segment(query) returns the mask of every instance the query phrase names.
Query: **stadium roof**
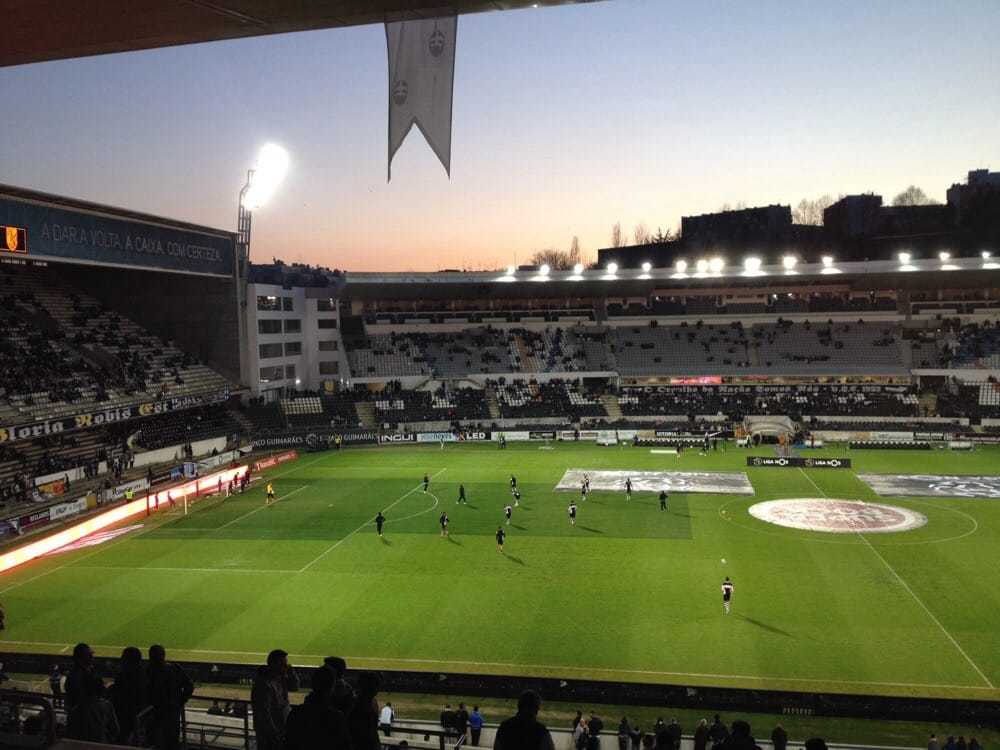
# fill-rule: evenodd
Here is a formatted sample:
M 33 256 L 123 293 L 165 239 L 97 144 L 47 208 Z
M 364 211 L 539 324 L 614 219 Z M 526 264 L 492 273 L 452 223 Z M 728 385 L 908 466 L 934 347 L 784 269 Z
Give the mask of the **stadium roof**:
M 443 15 L 456 11 L 461 14 L 588 2 L 592 0 L 452 0 L 445 2 L 430 0 L 297 0 L 293 2 L 275 2 L 271 0 L 90 0 L 84 3 L 73 0 L 16 0 L 4 3 L 4 43 L 0 47 L 0 67 L 44 61 L 290 32 L 350 26 Z
M 655 268 L 647 272 L 637 269 L 623 269 L 611 274 L 602 269 L 585 271 L 578 275 L 572 272 L 552 272 L 544 277 L 536 271 L 497 272 L 379 273 L 347 273 L 345 296 L 361 299 L 481 298 L 496 297 L 528 298 L 646 296 L 656 291 L 670 294 L 701 289 L 709 290 L 732 289 L 732 293 L 761 294 L 765 289 L 837 286 L 859 291 L 898 289 L 926 290 L 944 288 L 984 288 L 1000 286 L 1000 258 L 914 259 L 905 265 L 897 261 L 884 261 L 800 264 L 792 272 L 780 265 L 764 266 L 750 275 L 740 266 L 727 267 L 718 273 L 690 271 L 680 274 L 672 268 Z

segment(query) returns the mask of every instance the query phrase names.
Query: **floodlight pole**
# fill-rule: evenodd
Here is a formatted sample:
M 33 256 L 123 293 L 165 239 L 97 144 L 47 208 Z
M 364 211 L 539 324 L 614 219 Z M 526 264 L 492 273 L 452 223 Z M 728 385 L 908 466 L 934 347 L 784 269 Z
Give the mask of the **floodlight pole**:
M 239 341 L 240 377 L 241 382 L 250 387 L 252 374 L 249 370 L 249 340 L 247 326 L 247 289 L 249 272 L 251 228 L 252 212 L 244 206 L 244 200 L 253 182 L 254 170 L 250 169 L 247 174 L 247 180 L 240 192 L 238 202 L 238 216 L 236 246 L 236 255 L 234 267 L 234 285 L 236 289 L 236 295 Z

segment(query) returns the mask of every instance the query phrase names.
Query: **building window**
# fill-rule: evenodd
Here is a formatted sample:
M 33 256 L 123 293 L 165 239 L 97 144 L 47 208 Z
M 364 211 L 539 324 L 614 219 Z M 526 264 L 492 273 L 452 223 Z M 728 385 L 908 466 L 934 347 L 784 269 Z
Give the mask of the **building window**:
M 337 318 L 325 318 L 323 319 L 318 319 L 318 327 L 320 330 L 335 329 L 337 328 Z
M 301 320 L 297 319 L 285 319 L 284 322 L 284 333 L 301 333 Z
M 278 297 L 274 296 L 257 296 L 257 310 L 262 311 L 280 311 L 280 301 Z
M 337 340 L 330 340 L 328 341 L 318 341 L 318 347 L 319 351 L 323 352 L 338 351 L 339 347 Z
M 282 356 L 282 343 L 266 343 L 259 345 L 259 355 L 260 359 L 274 358 Z
M 301 355 L 302 351 L 302 342 L 286 342 L 284 346 L 284 352 L 285 356 L 294 356 Z
M 319 375 L 339 375 L 339 363 L 336 361 L 319 361 Z
M 275 319 L 262 319 L 258 321 L 258 330 L 259 334 L 281 334 L 282 326 L 281 320 Z
M 283 310 L 287 312 L 293 311 L 294 307 L 293 306 L 293 298 L 289 297 L 282 297 Z
M 285 365 L 285 378 L 289 380 L 294 380 L 296 377 L 296 369 L 294 365 Z
M 331 312 L 335 311 L 335 301 L 332 299 L 317 299 L 317 310 L 320 312 Z
M 265 383 L 280 380 L 282 380 L 284 376 L 284 370 L 283 366 L 279 365 L 278 366 L 264 367 L 260 368 L 260 382 Z

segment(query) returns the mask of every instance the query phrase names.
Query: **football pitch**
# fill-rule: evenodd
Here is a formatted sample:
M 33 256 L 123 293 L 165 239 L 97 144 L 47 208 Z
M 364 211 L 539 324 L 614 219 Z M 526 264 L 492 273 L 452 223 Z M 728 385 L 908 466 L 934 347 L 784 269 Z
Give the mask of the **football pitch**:
M 491 443 L 375 448 L 307 455 L 269 471 L 279 502 L 265 507 L 262 480 L 241 497 L 201 500 L 187 516 L 175 512 L 131 519 L 122 533 L 100 544 L 51 555 L 0 577 L 0 597 L 8 615 L 0 649 L 68 653 L 75 641 L 88 641 L 98 653 L 117 655 L 123 646 L 163 642 L 174 659 L 259 663 L 271 648 L 286 648 L 296 663 L 314 664 L 325 654 L 343 655 L 352 667 L 486 673 L 813 691 L 1000 699 L 1000 596 L 993 580 L 1000 547 L 1000 500 L 940 497 L 878 497 L 857 474 L 1000 475 L 1000 449 L 981 448 L 974 452 L 822 450 L 816 455 L 852 458 L 853 469 L 747 468 L 746 455 L 774 456 L 769 448 L 669 455 L 629 446 L 511 444 L 504 452 Z M 778 526 L 750 515 L 751 505 L 784 498 L 864 500 L 916 511 L 927 523 L 897 533 L 825 533 Z M 583 503 L 578 489 L 556 490 L 569 469 L 593 472 L 745 472 L 754 495 L 674 491 L 662 512 L 655 491 L 637 491 L 627 503 L 623 491 L 594 489 Z M 507 527 L 502 509 L 510 500 L 510 474 L 516 475 L 522 499 Z M 720 585 L 726 575 L 736 584 L 731 614 L 723 614 Z M 372 519 L 380 509 L 386 516 L 385 538 L 377 537 Z M 498 553 L 494 535 L 499 524 L 508 532 L 504 553 Z M 448 536 L 442 538 L 437 518 L 445 510 L 451 519 Z M 566 514 L 571 498 L 580 506 L 575 527 Z M 468 505 L 457 504 L 459 483 L 467 488 Z M 424 473 L 431 477 L 429 493 L 421 487 Z

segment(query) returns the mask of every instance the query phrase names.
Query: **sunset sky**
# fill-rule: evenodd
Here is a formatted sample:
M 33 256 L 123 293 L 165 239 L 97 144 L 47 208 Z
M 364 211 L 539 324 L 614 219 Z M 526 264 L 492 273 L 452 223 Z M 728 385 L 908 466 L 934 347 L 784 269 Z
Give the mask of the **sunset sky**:
M 502 267 L 545 247 L 567 248 L 574 233 L 588 256 L 609 243 L 612 224 L 677 227 L 681 216 L 714 211 L 723 203 L 796 203 L 805 196 L 875 191 L 889 198 L 913 182 L 942 202 L 946 188 L 977 166 L 1000 170 L 1000 1 L 937 2 L 667 2 L 663 0 L 612 0 L 597 4 L 466 16 L 459 19 L 451 180 L 415 129 L 395 158 L 392 183 L 386 183 L 386 54 L 384 29 L 374 26 L 276 36 L 1 69 L 0 181 L 234 230 L 237 195 L 259 145 L 273 140 L 290 150 L 292 171 L 273 202 L 254 215 L 253 258 L 281 258 L 361 271 Z

